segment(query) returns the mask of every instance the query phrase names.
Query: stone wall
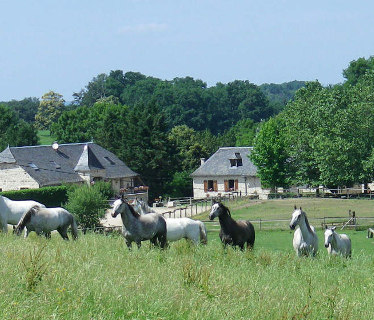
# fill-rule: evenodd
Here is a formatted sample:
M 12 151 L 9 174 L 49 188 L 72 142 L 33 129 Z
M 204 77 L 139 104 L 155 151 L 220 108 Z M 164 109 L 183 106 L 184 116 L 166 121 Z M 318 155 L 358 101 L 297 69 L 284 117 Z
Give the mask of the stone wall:
M 0 164 L 0 187 L 1 191 L 19 190 L 24 189 L 28 189 L 39 188 L 39 184 L 21 167 L 17 165 L 11 164 Z

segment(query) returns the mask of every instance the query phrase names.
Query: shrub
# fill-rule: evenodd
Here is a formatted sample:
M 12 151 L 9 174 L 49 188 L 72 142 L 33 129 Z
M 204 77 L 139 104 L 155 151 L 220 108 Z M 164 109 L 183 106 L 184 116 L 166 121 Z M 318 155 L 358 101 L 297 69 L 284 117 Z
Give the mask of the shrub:
M 115 193 L 112 187 L 110 182 L 98 181 L 93 184 L 93 188 L 99 191 L 104 197 L 107 200 L 113 197 Z
M 63 185 L 63 186 L 44 187 L 37 189 L 31 189 L 12 191 L 5 191 L 0 193 L 2 195 L 12 200 L 32 200 L 37 201 L 49 207 L 59 207 L 63 205 L 67 201 L 68 197 L 67 198 L 68 187 Z
M 75 188 L 68 192 L 68 202 L 66 205 L 67 210 L 71 212 L 76 218 L 78 223 L 82 228 L 84 232 L 89 228 L 93 228 L 97 227 L 100 223 L 100 218 L 104 216 L 105 210 L 108 206 L 108 203 L 106 199 L 103 195 L 97 188 L 93 188 L 86 185 L 78 188 Z

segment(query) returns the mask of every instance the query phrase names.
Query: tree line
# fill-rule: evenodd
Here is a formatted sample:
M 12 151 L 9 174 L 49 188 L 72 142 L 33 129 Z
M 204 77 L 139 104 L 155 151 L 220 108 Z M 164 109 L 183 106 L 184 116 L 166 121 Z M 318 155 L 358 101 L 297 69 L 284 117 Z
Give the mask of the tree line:
M 43 95 L 40 100 L 36 98 L 26 98 L 20 101 L 1 102 L 0 105 L 14 120 L 6 122 L 2 128 L 17 128 L 17 139 L 12 136 L 10 129 L 2 135 L 2 149 L 8 144 L 13 146 L 37 144 L 37 129 L 49 129 L 60 143 L 72 143 L 92 140 L 113 152 L 131 168 L 142 176 L 144 183 L 150 186 L 151 196 L 167 195 L 174 196 L 186 196 L 192 193 L 190 173 L 199 166 L 200 158 L 207 158 L 221 146 L 244 146 L 251 145 L 260 122 L 278 113 L 284 108 L 287 99 L 293 96 L 296 90 L 305 85 L 302 81 L 282 84 L 266 84 L 260 87 L 249 82 L 237 80 L 227 84 L 219 83 L 211 87 L 201 80 L 196 80 L 190 77 L 176 78 L 170 81 L 162 80 L 135 72 L 125 72 L 118 70 L 105 74 L 100 74 L 92 79 L 85 87 L 73 95 L 74 101 L 66 103 L 61 94 L 51 91 Z M 25 135 L 20 132 L 19 126 L 24 126 Z
M 362 58 L 352 62 L 343 72 L 345 79 L 344 83 L 324 87 L 317 81 L 307 83 L 305 87 L 298 90 L 295 96 L 287 105 L 282 112 L 263 123 L 254 141 L 254 151 L 251 157 L 253 161 L 257 166 L 259 175 L 264 185 L 270 188 L 296 186 L 317 186 L 322 185 L 330 188 L 349 187 L 359 183 L 368 183 L 374 181 L 374 57 L 368 59 Z

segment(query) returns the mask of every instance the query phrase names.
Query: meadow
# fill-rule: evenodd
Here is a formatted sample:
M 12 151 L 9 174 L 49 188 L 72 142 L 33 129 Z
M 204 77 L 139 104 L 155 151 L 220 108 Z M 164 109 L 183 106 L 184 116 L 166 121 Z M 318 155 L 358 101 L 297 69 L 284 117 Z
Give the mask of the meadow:
M 42 145 L 52 145 L 53 142 L 56 141 L 56 137 L 55 137 L 51 135 L 49 130 L 38 130 L 37 135 L 39 139 L 39 144 Z
M 217 232 L 213 231 L 208 233 L 209 245 L 195 247 L 184 241 L 173 243 L 165 250 L 153 249 L 145 241 L 141 249 L 128 250 L 121 236 L 115 234 L 107 236 L 91 233 L 81 235 L 77 242 L 65 242 L 56 234 L 49 241 L 31 234 L 27 239 L 19 238 L 11 234 L 0 234 L 1 275 L 0 280 L 0 319 L 370 319 L 374 317 L 373 304 L 374 240 L 366 238 L 366 231 L 346 230 L 352 239 L 353 254 L 351 259 L 328 257 L 324 247 L 322 230 L 318 231 L 320 249 L 317 258 L 297 258 L 292 248 L 292 232 L 288 230 L 257 231 L 254 251 L 242 251 L 230 249 L 224 250 L 219 241 Z M 267 206 L 274 206 L 279 213 L 285 202 L 279 201 L 266 204 L 250 204 L 247 216 L 253 216 L 256 206 L 260 211 Z M 234 217 L 245 215 L 245 201 L 233 205 L 232 213 Z M 361 207 L 371 206 L 374 202 L 366 201 Z M 292 214 L 288 207 L 288 217 Z

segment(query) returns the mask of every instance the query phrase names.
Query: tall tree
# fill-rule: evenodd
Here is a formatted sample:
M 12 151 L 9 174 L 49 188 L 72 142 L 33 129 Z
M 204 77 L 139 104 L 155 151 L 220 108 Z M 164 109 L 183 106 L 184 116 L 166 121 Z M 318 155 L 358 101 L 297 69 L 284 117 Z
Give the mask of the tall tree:
M 284 135 L 285 123 L 281 117 L 275 117 L 262 124 L 261 129 L 257 135 L 254 142 L 254 149 L 250 155 L 251 159 L 256 166 L 258 174 L 264 187 L 268 187 L 274 190 L 277 187 L 288 187 L 291 182 L 291 171 L 289 155 L 285 137 Z
M 64 109 L 64 104 L 65 102 L 62 95 L 53 91 L 50 91 L 42 96 L 37 112 L 35 116 L 35 120 L 36 126 L 40 129 L 45 129 L 49 130 L 52 124 L 52 123 L 56 122 L 62 113 Z

